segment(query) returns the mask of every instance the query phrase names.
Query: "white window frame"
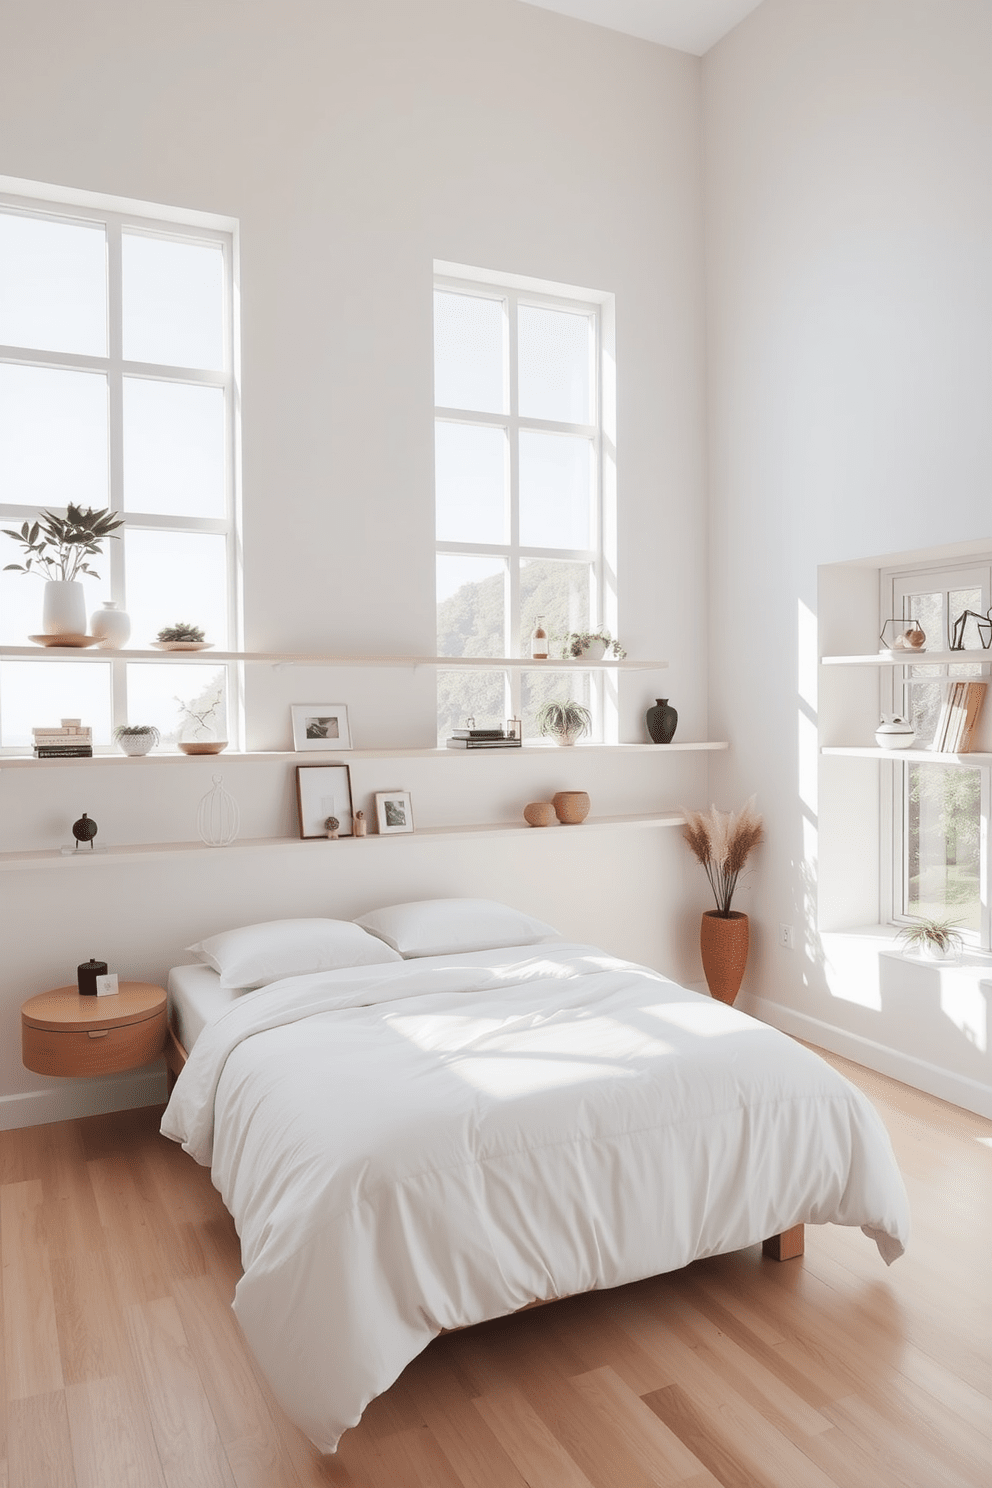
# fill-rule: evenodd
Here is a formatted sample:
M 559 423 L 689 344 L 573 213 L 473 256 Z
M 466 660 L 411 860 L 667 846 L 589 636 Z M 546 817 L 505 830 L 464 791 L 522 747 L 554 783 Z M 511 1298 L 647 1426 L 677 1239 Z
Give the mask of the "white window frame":
M 880 897 L 889 924 L 902 925 L 914 923 L 914 917 L 905 913 L 906 818 L 910 769 L 914 761 L 893 760 L 882 767 L 890 774 L 888 788 L 881 791 L 881 842 L 890 846 L 880 854 Z M 974 586 L 983 587 L 983 611 L 992 601 L 992 556 L 959 562 L 931 563 L 881 571 L 880 578 L 880 627 L 888 618 L 910 618 L 910 594 L 928 588 L 935 591 Z M 992 806 L 992 773 L 988 765 L 976 760 L 974 766 L 947 765 L 943 768 L 974 768 L 980 772 L 980 932 L 961 931 L 967 943 L 977 949 L 992 950 L 992 911 L 989 900 L 989 886 L 992 879 L 990 817 Z M 910 689 L 916 684 L 911 676 L 912 664 L 882 670 L 881 710 L 911 717 Z M 980 651 L 975 654 L 962 651 L 962 659 L 992 661 L 992 652 Z M 920 678 L 917 682 L 948 680 L 950 663 L 943 663 L 938 677 Z M 932 649 L 946 651 L 950 649 L 950 636 L 946 633 Z M 927 665 L 925 652 L 919 655 L 916 665 Z M 941 755 L 934 752 L 933 765 L 941 766 Z M 982 678 L 992 689 L 992 676 Z M 985 708 L 992 706 L 992 700 L 986 697 Z
M 522 559 L 541 559 L 581 562 L 591 570 L 590 628 L 607 627 L 617 636 L 615 456 L 614 296 L 514 275 L 493 274 L 464 266 L 435 262 L 434 290 L 500 301 L 507 324 L 504 340 L 504 389 L 506 413 L 449 408 L 435 403 L 434 420 L 500 429 L 507 435 L 509 455 L 508 492 L 508 543 L 459 543 L 435 539 L 435 555 L 492 557 L 506 563 L 509 577 L 504 654 L 508 659 L 526 656 L 521 628 L 519 572 Z M 536 547 L 519 543 L 519 432 L 527 431 L 588 437 L 592 446 L 593 546 L 583 549 Z M 518 412 L 517 310 L 521 304 L 582 314 L 593 321 L 590 369 L 592 422 L 580 424 L 527 417 Z M 592 673 L 591 696 L 594 737 L 616 741 L 618 726 L 615 685 L 604 689 L 604 674 Z M 522 669 L 513 668 L 503 674 L 507 717 L 521 715 Z
M 0 210 L 56 221 L 102 226 L 107 236 L 107 355 L 103 357 L 0 345 L 0 363 L 104 373 L 108 387 L 108 507 L 125 518 L 125 529 L 220 534 L 226 548 L 228 649 L 240 650 L 243 627 L 240 473 L 240 330 L 238 310 L 238 225 L 235 219 L 0 177 Z M 125 376 L 219 388 L 223 392 L 225 413 L 225 512 L 220 518 L 180 517 L 124 511 L 123 396 Z M 123 354 L 122 236 L 124 232 L 219 246 L 224 264 L 224 367 L 215 371 L 125 360 Z M 227 667 L 228 737 L 233 748 L 243 747 L 243 680 L 238 663 L 221 663 L 209 662 L 215 672 L 221 664 Z M 124 542 L 110 540 L 101 556 L 109 580 L 110 598 L 124 607 Z M 127 722 L 126 658 L 108 658 L 111 668 L 111 728 Z M 16 527 L 38 515 L 36 505 L 0 502 L 0 525 Z M 22 752 L 6 746 L 0 756 Z M 63 516 L 65 507 L 46 507 Z M 17 665 L 17 660 L 4 659 L 4 666 Z M 76 664 L 92 665 L 81 657 Z

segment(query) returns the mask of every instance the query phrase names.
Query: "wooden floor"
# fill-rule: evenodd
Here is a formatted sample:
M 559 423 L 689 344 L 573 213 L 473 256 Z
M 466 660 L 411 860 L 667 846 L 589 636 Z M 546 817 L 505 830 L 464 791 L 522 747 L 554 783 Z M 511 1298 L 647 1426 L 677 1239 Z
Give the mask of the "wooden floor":
M 259 1376 L 229 1307 L 239 1270 L 238 1238 L 204 1171 L 157 1133 L 157 1109 L 0 1133 L 3 1365 L 0 1377 L 0 1488 L 201 1488 L 287 1488 L 328 1483 L 345 1488 L 705 1488 L 990 1488 L 992 1466 L 992 1124 L 838 1060 L 831 1060 L 868 1091 L 889 1126 L 910 1191 L 915 1229 L 908 1254 L 889 1271 L 860 1231 L 810 1228 L 805 1259 L 779 1264 L 762 1258 L 758 1247 L 613 1292 L 575 1299 L 436 1340 L 344 1438 L 336 1457 L 322 1459 L 284 1417 Z

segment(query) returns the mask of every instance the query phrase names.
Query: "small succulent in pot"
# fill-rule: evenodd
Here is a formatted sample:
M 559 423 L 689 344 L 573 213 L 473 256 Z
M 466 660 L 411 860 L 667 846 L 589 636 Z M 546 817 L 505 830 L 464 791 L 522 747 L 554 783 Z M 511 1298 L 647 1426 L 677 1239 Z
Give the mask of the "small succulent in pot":
M 160 642 L 167 643 L 203 643 L 205 636 L 202 628 L 182 622 L 178 622 L 174 625 L 165 627 L 159 631 L 156 639 Z
M 139 756 L 147 754 L 151 748 L 159 744 L 161 737 L 159 730 L 153 725 L 121 725 L 114 729 L 114 738 L 124 753 L 130 756 Z
M 577 739 L 592 731 L 592 716 L 587 708 L 571 699 L 561 700 L 549 700 L 538 709 L 535 720 L 540 734 L 553 738 L 558 745 L 574 745 Z
M 899 933 L 898 938 L 910 953 L 933 959 L 941 959 L 958 954 L 964 947 L 964 938 L 955 926 L 960 922 L 930 918 L 921 918 L 915 923 L 904 926 Z

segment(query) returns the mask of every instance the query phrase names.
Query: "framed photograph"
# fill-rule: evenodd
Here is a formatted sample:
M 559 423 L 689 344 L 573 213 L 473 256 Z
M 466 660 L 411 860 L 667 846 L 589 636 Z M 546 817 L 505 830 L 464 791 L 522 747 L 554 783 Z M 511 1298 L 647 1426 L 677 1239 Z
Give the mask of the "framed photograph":
M 414 827 L 411 797 L 409 791 L 376 792 L 376 806 L 378 833 L 384 834 L 413 832 Z
M 300 833 L 301 838 L 326 838 L 330 830 L 336 830 L 339 837 L 353 836 L 353 820 L 350 775 L 348 766 L 343 764 L 297 766 L 297 791 Z M 335 829 L 327 827 L 328 820 L 336 818 L 339 826 Z
M 352 750 L 352 745 L 347 706 L 342 704 L 304 704 L 291 706 L 294 744 L 295 751 L 334 750 Z

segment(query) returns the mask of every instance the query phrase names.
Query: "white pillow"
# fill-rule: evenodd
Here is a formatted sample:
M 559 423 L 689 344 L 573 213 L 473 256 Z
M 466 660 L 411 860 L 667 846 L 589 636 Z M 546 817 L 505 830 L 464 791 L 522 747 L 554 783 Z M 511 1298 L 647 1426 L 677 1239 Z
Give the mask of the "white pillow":
M 551 926 L 504 904 L 486 899 L 450 898 L 405 903 L 376 910 L 358 918 L 355 923 L 382 940 L 404 959 L 539 943 L 560 939 L 559 933 Z
M 185 948 L 220 974 L 222 988 L 252 990 L 285 977 L 400 960 L 398 954 L 351 922 L 320 918 L 306 918 L 265 922 L 226 931 Z

